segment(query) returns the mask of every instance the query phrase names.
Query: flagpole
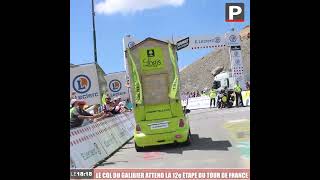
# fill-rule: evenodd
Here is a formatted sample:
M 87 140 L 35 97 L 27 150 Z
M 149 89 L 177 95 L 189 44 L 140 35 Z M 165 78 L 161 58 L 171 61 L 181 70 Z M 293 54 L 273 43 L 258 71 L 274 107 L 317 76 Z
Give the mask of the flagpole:
M 92 15 L 93 31 L 93 39 L 94 43 L 93 41 L 94 45 L 94 61 L 97 65 L 97 54 L 96 43 L 96 39 L 95 24 L 95 20 L 94 15 L 95 17 L 94 6 L 94 0 L 91 0 L 92 4 Z

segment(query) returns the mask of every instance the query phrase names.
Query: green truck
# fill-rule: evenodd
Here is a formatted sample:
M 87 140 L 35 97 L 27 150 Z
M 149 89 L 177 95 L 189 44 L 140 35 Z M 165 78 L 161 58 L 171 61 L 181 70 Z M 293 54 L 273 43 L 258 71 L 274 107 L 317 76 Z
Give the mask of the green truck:
M 126 69 L 130 79 L 130 93 L 132 98 L 134 117 L 135 117 L 136 127 L 134 133 L 135 149 L 140 152 L 145 147 L 149 146 L 176 143 L 190 144 L 191 140 L 191 135 L 189 122 L 181 105 L 180 93 L 179 91 L 180 87 L 179 72 L 177 63 L 176 46 L 164 41 L 151 38 L 147 38 L 136 45 L 126 49 L 125 54 L 128 68 Z

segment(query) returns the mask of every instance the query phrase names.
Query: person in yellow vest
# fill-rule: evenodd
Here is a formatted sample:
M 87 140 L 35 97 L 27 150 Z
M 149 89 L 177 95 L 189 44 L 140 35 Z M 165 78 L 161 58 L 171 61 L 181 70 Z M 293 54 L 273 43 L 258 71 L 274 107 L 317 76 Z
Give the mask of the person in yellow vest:
M 213 102 L 213 107 L 216 107 L 216 103 L 215 100 L 217 95 L 216 91 L 212 86 L 212 88 L 209 93 L 210 101 L 210 109 L 212 106 L 212 100 Z
M 105 93 L 103 95 L 101 99 L 102 105 L 105 105 L 106 103 L 106 98 L 110 96 L 109 95 L 107 91 L 105 91 Z
M 240 98 L 241 105 L 243 108 L 243 104 L 242 95 L 241 96 L 242 89 L 239 84 L 239 81 L 236 81 L 236 83 L 234 87 L 234 91 L 236 95 L 236 106 L 239 107 L 239 100 Z

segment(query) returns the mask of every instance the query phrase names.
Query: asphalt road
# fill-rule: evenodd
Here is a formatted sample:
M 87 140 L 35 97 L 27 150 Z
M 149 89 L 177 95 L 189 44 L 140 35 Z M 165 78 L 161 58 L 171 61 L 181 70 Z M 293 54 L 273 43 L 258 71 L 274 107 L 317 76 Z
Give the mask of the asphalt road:
M 249 168 L 250 157 L 248 152 L 250 145 L 249 140 L 245 142 L 247 150 L 244 155 L 243 150 L 236 139 L 232 138 L 230 132 L 224 126 L 225 123 L 235 120 L 241 120 L 243 119 L 250 120 L 250 107 L 242 107 L 244 108 L 218 109 L 208 109 L 192 110 L 190 114 L 188 114 L 190 122 L 192 137 L 192 144 L 188 146 L 170 145 L 165 145 L 156 147 L 148 148 L 143 152 L 136 152 L 133 139 L 131 140 L 112 156 L 104 162 L 100 164 L 97 168 Z

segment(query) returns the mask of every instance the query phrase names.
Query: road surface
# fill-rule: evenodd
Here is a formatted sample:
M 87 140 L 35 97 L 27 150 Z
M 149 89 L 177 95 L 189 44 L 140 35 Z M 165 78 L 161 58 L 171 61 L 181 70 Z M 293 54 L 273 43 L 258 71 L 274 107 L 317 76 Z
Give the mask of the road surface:
M 242 107 L 244 108 L 219 109 L 214 108 L 210 109 L 191 110 L 191 113 L 188 114 L 190 122 L 192 137 L 192 144 L 188 146 L 166 145 L 158 147 L 147 148 L 144 152 L 136 152 L 133 139 L 131 140 L 112 156 L 95 168 L 249 168 L 249 163 L 250 159 L 249 152 L 250 143 L 247 140 L 247 147 L 246 155 L 243 155 L 243 149 L 241 149 L 237 140 L 232 138 L 229 131 L 224 127 L 225 123 L 235 120 L 250 120 L 250 107 Z

